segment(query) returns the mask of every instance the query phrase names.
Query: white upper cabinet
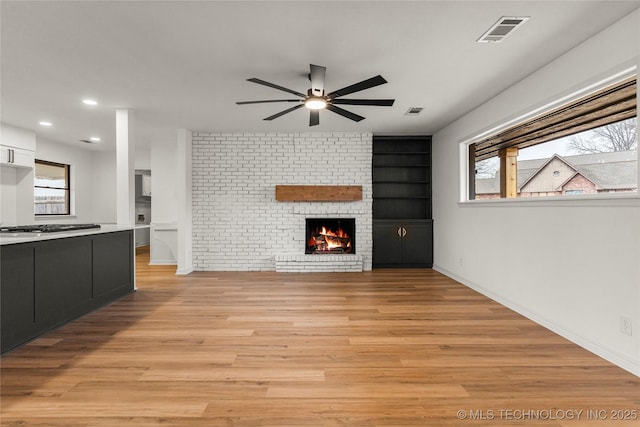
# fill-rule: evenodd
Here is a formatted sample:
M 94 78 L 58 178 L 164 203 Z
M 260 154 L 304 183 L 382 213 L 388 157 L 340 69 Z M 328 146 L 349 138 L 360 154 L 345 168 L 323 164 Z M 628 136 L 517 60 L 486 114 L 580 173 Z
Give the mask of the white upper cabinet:
M 29 168 L 34 168 L 35 156 L 36 140 L 34 132 L 3 124 L 1 124 L 0 131 L 0 164 L 3 166 Z
M 0 145 L 0 161 L 3 166 L 30 168 L 34 168 L 35 157 L 35 153 L 29 150 L 2 145 Z
M 151 196 L 151 177 L 152 176 L 144 174 L 146 175 L 142 175 L 142 195 L 145 196 Z

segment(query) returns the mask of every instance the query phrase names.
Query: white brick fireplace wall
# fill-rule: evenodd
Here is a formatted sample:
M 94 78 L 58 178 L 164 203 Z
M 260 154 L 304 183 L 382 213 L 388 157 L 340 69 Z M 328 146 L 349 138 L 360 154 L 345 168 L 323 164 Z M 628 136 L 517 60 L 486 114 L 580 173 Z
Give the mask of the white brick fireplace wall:
M 203 132 L 193 132 L 193 255 L 194 269 L 198 271 L 255 271 L 276 269 L 275 258 L 282 255 L 305 254 L 305 217 L 347 217 L 356 219 L 356 255 L 362 258 L 363 270 L 371 270 L 372 246 L 372 186 L 371 181 L 372 135 L 368 133 L 296 133 L 226 134 Z M 354 202 L 279 202 L 275 200 L 275 185 L 362 185 L 363 200 Z M 311 257 L 322 257 L 326 255 L 307 255 Z

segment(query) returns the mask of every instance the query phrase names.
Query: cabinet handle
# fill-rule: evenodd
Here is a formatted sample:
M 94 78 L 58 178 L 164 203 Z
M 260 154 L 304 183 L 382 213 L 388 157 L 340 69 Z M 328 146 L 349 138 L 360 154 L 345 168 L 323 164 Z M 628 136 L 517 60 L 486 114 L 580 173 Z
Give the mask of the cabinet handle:
M 14 150 L 12 149 L 8 149 L 8 163 L 14 163 Z
M 397 233 L 399 237 L 402 237 L 402 227 L 400 227 L 397 229 Z
M 407 233 L 407 232 L 406 228 L 402 227 L 402 237 L 406 237 Z

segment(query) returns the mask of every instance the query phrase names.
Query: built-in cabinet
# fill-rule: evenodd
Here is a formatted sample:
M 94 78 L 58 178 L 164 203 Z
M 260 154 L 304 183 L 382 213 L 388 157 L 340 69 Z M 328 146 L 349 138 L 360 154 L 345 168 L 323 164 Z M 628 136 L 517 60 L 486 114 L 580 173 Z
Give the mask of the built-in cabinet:
M 36 242 L 3 245 L 0 254 L 1 267 L 0 271 L 1 349 L 3 353 L 69 321 L 109 303 L 134 290 L 133 234 L 130 230 L 48 240 Z
M 395 219 L 393 220 L 375 220 L 373 232 L 374 246 L 374 267 L 430 267 L 432 263 L 432 220 L 401 220 Z
M 372 172 L 373 194 L 373 267 L 433 267 L 433 228 L 431 190 L 431 136 L 373 136 L 373 159 Z
M 8 146 L 4 145 L 0 145 L 0 164 L 3 166 L 15 167 L 30 168 L 34 168 L 35 158 L 35 154 L 33 151 L 21 148 Z

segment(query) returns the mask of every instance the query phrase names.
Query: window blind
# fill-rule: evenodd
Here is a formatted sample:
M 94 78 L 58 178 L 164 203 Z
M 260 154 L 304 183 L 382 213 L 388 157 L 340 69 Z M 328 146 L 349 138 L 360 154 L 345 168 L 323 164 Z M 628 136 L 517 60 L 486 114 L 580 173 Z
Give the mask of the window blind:
M 524 148 L 539 144 L 627 119 L 637 116 L 637 78 L 633 76 L 578 99 L 569 103 L 499 132 L 473 144 L 476 162 L 499 155 L 499 150 L 511 147 Z

